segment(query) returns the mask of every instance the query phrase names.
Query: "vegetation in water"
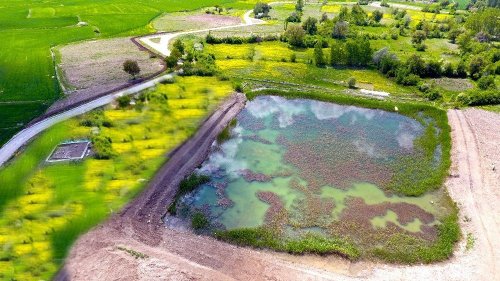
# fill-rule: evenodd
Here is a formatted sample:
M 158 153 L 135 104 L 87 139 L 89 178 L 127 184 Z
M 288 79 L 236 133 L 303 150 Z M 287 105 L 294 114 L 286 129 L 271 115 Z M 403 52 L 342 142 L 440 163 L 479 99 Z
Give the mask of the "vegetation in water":
M 183 179 L 179 185 L 179 189 L 174 198 L 172 203 L 170 204 L 168 208 L 168 212 L 172 214 L 176 214 L 177 210 L 177 203 L 180 198 L 184 195 L 192 191 L 201 185 L 208 182 L 210 179 L 208 176 L 204 175 L 199 175 L 195 173 L 194 173 Z

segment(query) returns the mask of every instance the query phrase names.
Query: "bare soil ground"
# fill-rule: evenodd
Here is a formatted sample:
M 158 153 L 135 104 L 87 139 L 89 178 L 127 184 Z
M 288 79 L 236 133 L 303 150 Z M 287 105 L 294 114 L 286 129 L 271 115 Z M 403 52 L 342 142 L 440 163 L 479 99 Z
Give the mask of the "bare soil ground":
M 454 91 L 464 91 L 473 88 L 473 84 L 468 80 L 467 79 L 455 78 L 449 78 L 443 77 L 445 78 L 439 78 L 431 79 L 431 81 L 435 82 L 437 85 L 447 90 Z
M 64 46 L 58 49 L 61 57 L 61 61 L 58 66 L 63 84 L 66 88 L 66 97 L 58 101 L 49 108 L 48 112 L 56 111 L 58 109 L 96 96 L 124 85 L 131 85 L 131 76 L 123 71 L 123 62 L 128 59 L 136 60 L 141 68 L 141 72 L 138 78 L 149 76 L 163 69 L 162 63 L 160 58 L 150 58 L 150 53 L 141 49 L 128 38 L 118 38 L 116 39 L 109 39 L 83 42 Z
M 241 19 L 238 17 L 226 15 L 206 14 L 201 11 L 195 12 L 197 13 L 190 12 L 170 13 L 160 17 L 153 21 L 154 28 L 161 32 L 168 32 L 192 30 L 204 29 L 217 27 L 237 25 L 241 23 Z
M 193 138 L 171 154 L 172 157 L 145 192 L 128 206 L 124 211 L 82 237 L 73 248 L 57 280 L 357 280 L 361 279 L 378 280 L 498 280 L 500 239 L 499 226 L 499 179 L 498 168 L 494 170 L 492 164 L 500 165 L 500 114 L 473 109 L 463 111 L 453 110 L 448 111 L 453 138 L 452 165 L 451 175 L 446 184 L 453 199 L 459 204 L 463 234 L 472 233 L 476 240 L 474 247 L 467 251 L 465 238 L 460 242 L 454 256 L 449 260 L 438 264 L 413 266 L 378 264 L 363 261 L 354 263 L 332 256 L 296 256 L 237 247 L 206 237 L 164 228 L 158 220 L 175 192 L 177 183 L 209 152 L 207 144 L 212 142 L 217 134 L 230 119 L 221 117 L 225 111 L 230 118 L 239 110 L 239 104 L 229 101 L 205 122 L 199 131 Z M 146 258 L 136 258 L 117 247 L 123 247 L 145 254 Z

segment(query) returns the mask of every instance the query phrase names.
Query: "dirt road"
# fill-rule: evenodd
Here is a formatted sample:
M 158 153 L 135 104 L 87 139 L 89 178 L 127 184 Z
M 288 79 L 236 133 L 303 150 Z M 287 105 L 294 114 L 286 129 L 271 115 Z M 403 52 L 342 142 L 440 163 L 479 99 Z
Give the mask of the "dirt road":
M 124 211 L 82 237 L 73 248 L 64 268 L 60 273 L 59 280 L 361 280 L 498 280 L 499 242 L 499 204 L 500 195 L 498 189 L 500 178 L 497 170 L 492 168 L 493 163 L 500 164 L 500 115 L 476 109 L 462 111 L 452 110 L 448 112 L 453 137 L 452 166 L 451 175 L 446 184 L 451 195 L 461 208 L 460 219 L 464 236 L 471 232 L 476 241 L 472 250 L 466 250 L 466 239 L 462 239 L 456 249 L 454 257 L 448 261 L 431 265 L 404 266 L 376 264 L 368 262 L 352 263 L 337 257 L 298 256 L 241 248 L 218 241 L 210 237 L 204 237 L 164 228 L 155 223 L 173 193 L 169 191 L 189 167 L 198 162 L 198 156 L 185 166 L 180 161 L 194 151 L 207 149 L 205 145 L 216 135 L 202 128 L 190 144 L 186 143 L 179 156 L 172 157 L 181 172 L 176 178 L 168 180 L 173 171 L 165 167 L 155 181 L 166 183 L 166 188 L 148 190 Z M 135 258 L 117 247 L 122 247 L 146 254 L 147 258 Z M 209 120 L 220 120 L 220 116 L 212 116 Z M 205 150 L 193 156 L 207 155 Z

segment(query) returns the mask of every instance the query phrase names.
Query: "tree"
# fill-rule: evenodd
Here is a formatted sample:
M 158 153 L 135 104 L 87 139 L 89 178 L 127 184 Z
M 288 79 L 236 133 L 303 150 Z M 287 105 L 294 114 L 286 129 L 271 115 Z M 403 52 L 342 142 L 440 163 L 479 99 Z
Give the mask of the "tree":
M 413 74 L 417 75 L 421 77 L 425 75 L 425 63 L 421 56 L 414 54 L 410 56 L 406 62 L 407 68 L 410 73 Z
M 254 14 L 255 17 L 258 18 L 268 17 L 269 12 L 271 8 L 271 6 L 266 3 L 261 2 L 257 2 L 255 5 L 253 10 Z
M 171 69 L 172 68 L 176 67 L 178 62 L 178 58 L 174 56 L 170 55 L 171 56 L 167 56 L 165 59 L 166 66 Z
M 373 52 L 370 46 L 368 39 L 364 38 L 359 38 L 355 40 L 349 39 L 346 44 L 346 51 L 347 65 L 352 66 L 367 66 L 372 59 L 372 54 Z
M 477 56 L 472 57 L 469 63 L 469 73 L 472 79 L 478 79 L 481 77 L 481 73 L 485 66 L 485 64 L 484 59 L 479 55 L 475 55 Z
M 426 63 L 425 70 L 425 76 L 427 77 L 436 78 L 441 77 L 442 71 L 442 66 L 441 62 L 437 61 L 429 61 Z
M 383 17 L 383 12 L 382 12 L 379 10 L 375 10 L 374 12 L 373 10 L 371 17 L 375 22 L 379 23 Z
M 141 71 L 137 61 L 131 60 L 126 60 L 123 64 L 123 70 L 130 75 L 135 79 L 136 77 L 140 72 Z
M 285 37 L 287 41 L 291 46 L 298 47 L 302 47 L 304 44 L 304 38 L 306 34 L 303 28 L 299 25 L 289 25 L 286 30 L 284 34 Z
M 346 56 L 345 52 L 344 45 L 341 41 L 334 40 L 330 45 L 330 64 L 331 66 L 335 66 L 344 65 L 346 62 Z
M 425 32 L 421 30 L 417 30 L 412 34 L 412 38 L 411 40 L 412 44 L 417 45 L 422 44 L 422 43 L 427 37 Z
M 345 39 L 349 31 L 349 26 L 347 22 L 345 21 L 337 21 L 334 26 L 332 34 L 333 39 L 334 38 L 341 39 Z
M 325 65 L 325 60 L 323 51 L 322 47 L 323 43 L 320 39 L 315 45 L 314 50 L 314 61 L 316 66 L 321 67 Z
M 173 48 L 178 50 L 181 55 L 183 55 L 185 52 L 185 47 L 183 43 L 180 39 L 176 39 L 173 44 Z
M 292 14 L 286 18 L 286 22 L 294 22 L 296 23 L 301 22 L 301 18 L 300 14 L 296 12 L 292 12 Z
M 490 75 L 486 76 L 484 76 L 479 79 L 478 79 L 477 83 L 478 87 L 482 90 L 492 89 L 496 89 L 495 81 L 494 76 Z
M 475 34 L 476 33 L 483 32 L 488 34 L 495 38 L 500 38 L 500 9 L 496 8 L 487 8 L 472 14 L 468 17 L 466 22 L 465 27 L 470 30 Z
M 297 0 L 297 2 L 295 6 L 295 10 L 300 13 L 302 13 L 304 5 L 304 0 Z
M 351 12 L 351 19 L 354 24 L 359 26 L 363 26 L 367 25 L 367 17 L 368 19 L 367 13 L 363 10 L 359 4 L 357 4 L 353 6 Z
M 322 23 L 328 20 L 329 19 L 327 14 L 326 12 L 322 14 L 320 21 L 320 23 Z
M 349 18 L 349 11 L 347 7 L 346 6 L 342 6 L 336 19 L 339 21 L 347 21 Z
M 317 21 L 317 19 L 312 17 L 308 17 L 302 26 L 306 33 L 310 35 L 315 35 L 317 31 L 317 25 L 316 27 Z

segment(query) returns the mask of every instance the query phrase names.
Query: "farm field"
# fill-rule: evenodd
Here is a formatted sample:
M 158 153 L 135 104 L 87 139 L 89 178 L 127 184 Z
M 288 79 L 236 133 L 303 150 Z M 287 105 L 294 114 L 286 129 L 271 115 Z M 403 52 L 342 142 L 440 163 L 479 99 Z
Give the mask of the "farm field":
M 54 65 L 50 51 L 51 47 L 82 40 L 146 34 L 155 31 L 148 23 L 154 18 L 166 12 L 198 9 L 202 7 L 232 2 L 223 0 L 165 1 L 137 1 L 115 0 L 93 1 L 79 0 L 70 2 L 57 0 L 43 1 L 44 2 L 7 0 L 2 2 L 0 9 L 2 16 L 0 20 L 0 34 L 4 41 L 0 48 L 0 121 L 0 145 L 6 141 L 29 121 L 40 115 L 56 100 L 60 98 L 62 94 L 55 76 Z M 78 25 L 79 21 L 86 23 Z
M 32 143 L 8 166 L 1 170 L 2 193 L 0 204 L 0 241 L 3 246 L 0 259 L 0 278 L 21 280 L 48 279 L 55 273 L 74 240 L 81 234 L 112 213 L 118 210 L 141 190 L 159 167 L 167 160 L 166 153 L 188 138 L 196 129 L 200 122 L 232 89 L 231 84 L 212 78 L 179 78 L 176 84 L 160 85 L 155 89 L 142 94 L 134 106 L 123 109 L 105 108 L 59 124 L 44 133 Z M 97 137 L 101 141 L 109 139 L 112 144 L 100 153 L 107 152 L 105 159 L 89 159 L 72 163 L 43 163 L 59 142 L 75 139 L 91 139 L 95 141 Z

